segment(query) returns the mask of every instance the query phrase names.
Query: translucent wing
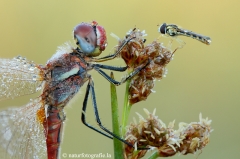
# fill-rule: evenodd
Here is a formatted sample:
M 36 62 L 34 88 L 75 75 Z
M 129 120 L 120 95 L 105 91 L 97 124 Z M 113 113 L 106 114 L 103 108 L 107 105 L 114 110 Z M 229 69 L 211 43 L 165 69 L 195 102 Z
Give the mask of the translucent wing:
M 11 59 L 0 59 L 0 100 L 17 97 L 20 96 L 34 93 L 41 88 L 42 81 L 44 80 L 44 74 L 42 70 L 36 65 L 33 62 L 29 61 L 22 57 L 18 56 L 18 57 Z
M 43 108 L 43 106 L 39 99 L 37 99 L 20 108 L 11 108 L 0 112 L 0 158 L 5 159 L 36 159 L 47 158 L 46 141 L 44 127 L 37 116 L 38 112 Z

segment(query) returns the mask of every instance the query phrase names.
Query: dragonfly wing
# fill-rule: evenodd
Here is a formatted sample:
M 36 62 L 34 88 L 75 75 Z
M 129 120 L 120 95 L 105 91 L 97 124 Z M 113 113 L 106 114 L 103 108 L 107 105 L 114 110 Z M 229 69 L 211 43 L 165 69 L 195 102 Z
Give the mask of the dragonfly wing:
M 6 110 L 0 112 L 0 158 L 9 159 L 36 159 L 47 158 L 47 153 L 45 133 L 44 127 L 43 123 L 40 122 L 39 117 L 37 117 L 39 110 L 44 109 L 42 103 L 39 98 L 22 107 L 18 108 L 10 108 Z M 45 110 L 43 115 L 45 118 Z
M 0 59 L 0 100 L 2 100 L 16 97 L 34 93 L 38 90 L 41 89 L 41 85 L 44 79 L 44 73 L 42 69 L 31 61 L 29 61 L 22 57 L 18 56 L 18 57 L 11 59 Z

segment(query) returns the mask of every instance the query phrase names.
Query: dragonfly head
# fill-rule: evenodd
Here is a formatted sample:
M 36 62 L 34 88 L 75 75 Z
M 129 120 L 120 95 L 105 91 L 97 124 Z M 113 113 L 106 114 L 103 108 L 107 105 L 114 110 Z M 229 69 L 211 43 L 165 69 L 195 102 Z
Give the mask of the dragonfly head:
M 105 29 L 101 26 L 100 27 L 96 21 L 93 21 L 91 24 L 82 22 L 75 27 L 73 33 L 74 31 L 74 38 L 78 47 L 88 56 L 96 56 L 100 55 L 103 50 L 104 52 L 106 45 L 107 47 L 107 41 Z

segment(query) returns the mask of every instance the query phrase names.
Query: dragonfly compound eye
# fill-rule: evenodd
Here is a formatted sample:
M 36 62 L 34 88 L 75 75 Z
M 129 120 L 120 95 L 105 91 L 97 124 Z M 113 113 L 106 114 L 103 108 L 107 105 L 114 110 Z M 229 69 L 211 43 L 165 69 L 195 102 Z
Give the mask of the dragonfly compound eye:
M 83 23 L 78 24 L 74 29 L 74 39 L 76 36 L 85 37 L 89 34 L 89 33 L 93 31 L 93 29 L 91 25 L 87 23 L 81 22 Z
M 82 23 L 78 25 L 74 28 L 74 38 L 76 42 L 76 43 L 81 50 L 86 54 L 90 54 L 94 51 L 96 47 L 97 39 L 96 35 L 95 35 L 93 27 L 91 25 L 87 23 Z

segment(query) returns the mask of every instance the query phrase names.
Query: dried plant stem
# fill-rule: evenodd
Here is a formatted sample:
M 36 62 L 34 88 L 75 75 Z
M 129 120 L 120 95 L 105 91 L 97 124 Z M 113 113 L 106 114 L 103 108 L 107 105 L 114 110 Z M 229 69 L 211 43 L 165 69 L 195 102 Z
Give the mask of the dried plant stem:
M 118 103 L 117 99 L 116 88 L 114 84 L 112 84 L 110 85 L 111 93 L 111 100 L 112 116 L 112 121 L 113 133 L 117 135 L 117 136 L 121 136 L 120 128 L 119 123 L 118 116 L 119 118 L 118 111 Z M 122 142 L 115 138 L 113 138 L 114 150 L 114 158 L 116 159 L 120 159 L 124 158 L 123 154 L 124 154 L 123 150 L 123 146 Z M 111 78 L 115 79 L 114 78 L 113 73 L 111 73 Z

